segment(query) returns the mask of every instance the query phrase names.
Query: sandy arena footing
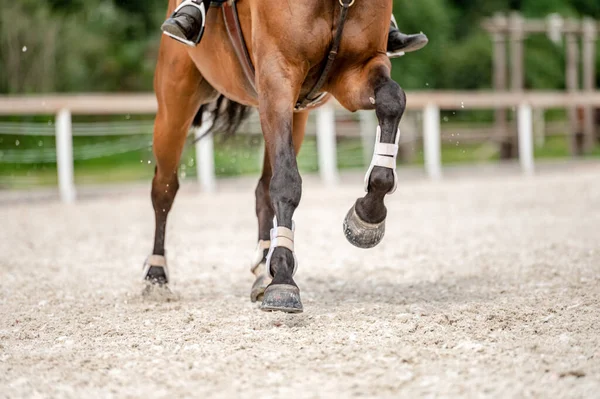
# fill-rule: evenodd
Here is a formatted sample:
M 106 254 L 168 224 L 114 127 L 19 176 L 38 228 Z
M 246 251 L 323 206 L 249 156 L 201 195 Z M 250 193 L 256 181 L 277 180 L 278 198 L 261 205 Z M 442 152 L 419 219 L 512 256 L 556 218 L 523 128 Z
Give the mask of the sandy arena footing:
M 378 397 L 493 397 L 598 398 L 600 385 L 600 165 L 587 165 L 528 178 L 512 174 L 493 177 L 469 177 L 433 183 L 418 179 L 401 182 L 397 192 L 388 199 L 387 234 L 380 246 L 371 250 L 358 250 L 346 242 L 341 228 L 344 215 L 362 191 L 360 177 L 333 190 L 306 178 L 302 202 L 295 216 L 299 283 L 305 312 L 299 315 L 260 312 L 248 299 L 253 278 L 248 268 L 256 237 L 252 179 L 213 195 L 201 195 L 185 188 L 177 199 L 168 224 L 167 247 L 175 299 L 142 299 L 140 278 L 142 263 L 152 247 L 153 217 L 148 188 L 130 193 L 89 198 L 67 207 L 55 201 L 6 202 L 0 210 L 0 397 L 111 397 L 152 398 L 199 397 L 289 398 Z

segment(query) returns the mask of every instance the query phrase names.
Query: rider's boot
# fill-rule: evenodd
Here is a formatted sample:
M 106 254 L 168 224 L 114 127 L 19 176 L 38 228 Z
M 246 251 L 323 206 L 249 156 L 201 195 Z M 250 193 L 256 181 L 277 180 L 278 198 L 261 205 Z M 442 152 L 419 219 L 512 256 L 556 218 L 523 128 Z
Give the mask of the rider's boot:
M 184 0 L 175 10 L 171 16 L 165 21 L 161 27 L 164 34 L 191 47 L 195 47 L 200 41 L 204 32 L 206 13 L 210 4 L 210 0 Z
M 422 33 L 408 35 L 400 32 L 396 23 L 394 16 L 392 14 L 387 46 L 387 54 L 389 58 L 396 58 L 401 56 L 408 52 L 416 51 L 421 49 L 428 43 L 428 39 L 426 35 Z
M 194 47 L 198 44 L 202 37 L 204 30 L 206 16 L 206 12 L 210 4 L 210 0 L 184 0 L 176 9 L 172 15 L 164 22 L 161 28 L 164 34 L 173 38 L 189 46 Z M 394 16 L 392 14 L 387 46 L 387 53 L 388 57 L 393 58 L 400 57 L 406 53 L 418 50 L 424 47 L 428 42 L 427 36 L 422 33 L 409 35 L 400 32 L 397 26 Z

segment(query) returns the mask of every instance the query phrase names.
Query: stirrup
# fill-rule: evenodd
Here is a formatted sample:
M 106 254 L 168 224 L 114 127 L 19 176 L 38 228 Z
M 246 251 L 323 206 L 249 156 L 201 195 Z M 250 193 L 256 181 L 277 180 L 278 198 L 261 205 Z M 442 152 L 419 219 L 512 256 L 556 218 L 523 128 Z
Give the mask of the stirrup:
M 391 15 L 391 21 L 390 21 L 392 25 L 393 25 L 395 29 L 399 30 L 399 28 L 397 22 L 393 13 Z
M 162 268 L 165 275 L 165 279 L 166 279 L 165 283 L 168 283 L 170 280 L 169 272 L 167 264 L 166 257 L 161 255 L 152 254 L 148 256 L 144 263 L 143 267 L 142 278 L 144 281 L 148 281 L 148 273 L 152 267 Z
M 397 58 L 401 57 L 405 55 L 405 52 L 403 51 L 394 51 L 396 52 L 387 51 L 386 54 L 389 59 Z M 396 21 L 395 17 L 392 13 L 391 18 L 391 23 L 394 27 L 395 29 L 399 30 L 399 28 Z
M 271 241 L 266 260 L 266 273 L 270 278 L 274 278 L 274 277 L 271 271 L 271 258 L 276 247 L 284 247 L 290 250 L 292 253 L 294 261 L 294 266 L 292 276 L 294 276 L 298 267 L 298 262 L 294 250 L 294 238 L 295 224 L 292 220 L 292 228 L 291 230 L 285 227 L 279 227 L 277 224 L 277 218 L 274 216 L 273 228 L 270 232 Z
M 193 0 L 184 0 L 174 11 L 169 18 L 174 18 L 181 9 L 186 6 L 192 6 L 197 8 L 201 12 L 202 18 L 200 30 L 195 39 L 191 40 L 178 36 L 171 32 L 164 30 L 164 22 L 161 28 L 163 33 L 163 34 L 174 39 L 179 42 L 191 47 L 196 47 L 200 41 L 203 35 L 205 29 L 206 13 L 204 2 L 198 4 Z
M 396 160 L 399 147 L 400 129 L 397 130 L 394 144 L 386 143 L 381 143 L 381 130 L 380 126 L 377 126 L 376 140 L 372 159 L 369 168 L 366 173 L 364 180 L 364 189 L 367 193 L 371 174 L 375 166 L 387 168 L 393 170 L 394 186 L 387 194 L 391 194 L 396 191 L 398 179 L 396 169 Z
M 390 59 L 398 58 L 404 56 L 406 53 L 403 51 L 398 51 L 394 52 L 386 52 L 387 57 Z

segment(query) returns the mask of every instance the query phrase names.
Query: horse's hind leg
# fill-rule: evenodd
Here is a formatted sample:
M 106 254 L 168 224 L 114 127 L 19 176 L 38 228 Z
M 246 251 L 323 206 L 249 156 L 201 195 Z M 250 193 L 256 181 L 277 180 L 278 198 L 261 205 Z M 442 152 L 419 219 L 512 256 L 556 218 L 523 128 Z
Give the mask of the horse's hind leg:
M 153 251 L 144 264 L 143 279 L 152 283 L 163 285 L 169 282 L 169 276 L 164 248 L 167 217 L 179 187 L 177 171 L 181 155 L 191 123 L 201 103 L 209 100 L 215 91 L 206 83 L 186 52 L 163 39 L 155 75 L 155 90 L 158 102 L 158 110 L 155 121 L 153 140 L 153 150 L 156 161 L 155 174 L 152 183 L 151 197 L 155 215 L 155 234 Z
M 370 167 L 365 178 L 365 189 L 367 193 L 363 198 L 359 198 L 348 213 L 344 222 L 344 232 L 349 242 L 358 247 L 369 248 L 379 244 L 385 232 L 385 221 L 387 214 L 387 210 L 384 204 L 384 197 L 395 190 L 397 182 L 397 177 L 395 172 L 399 133 L 398 127 L 406 105 L 405 94 L 398 84 L 390 78 L 389 61 L 383 57 L 379 56 L 372 59 L 361 69 L 353 69 L 346 72 L 337 85 L 335 95 L 342 105 L 353 111 L 359 109 L 375 109 L 379 124 L 374 156 Z
M 251 271 L 255 276 L 255 281 L 252 287 L 250 297 L 252 302 L 261 301 L 265 290 L 272 281 L 266 270 L 266 259 L 270 245 L 270 231 L 273 227 L 274 210 L 271 202 L 271 198 L 269 192 L 272 175 L 272 171 L 268 147 L 265 144 L 265 150 L 262 175 L 257 185 L 255 193 L 256 197 L 256 214 L 258 221 L 258 244 L 251 265 Z M 304 137 L 306 125 L 308 118 L 308 112 L 294 113 L 292 125 L 292 138 L 296 156 L 300 150 Z

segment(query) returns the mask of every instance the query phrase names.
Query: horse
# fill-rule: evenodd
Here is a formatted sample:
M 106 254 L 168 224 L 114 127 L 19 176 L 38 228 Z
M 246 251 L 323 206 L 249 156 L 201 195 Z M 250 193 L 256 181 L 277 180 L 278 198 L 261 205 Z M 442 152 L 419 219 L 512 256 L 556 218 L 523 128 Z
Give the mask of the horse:
M 144 280 L 158 286 L 167 286 L 169 279 L 165 250 L 165 237 L 167 218 L 179 187 L 177 169 L 192 121 L 206 120 L 200 116 L 209 113 L 214 117 L 213 125 L 222 131 L 235 132 L 250 108 L 257 108 L 264 138 L 264 165 L 255 191 L 258 226 L 258 242 L 252 268 L 255 278 L 251 291 L 251 301 L 261 301 L 260 310 L 296 313 L 303 311 L 299 288 L 294 280 L 298 262 L 294 253 L 294 212 L 301 200 L 302 182 L 296 159 L 303 141 L 310 111 L 334 97 L 348 111 L 375 110 L 378 121 L 374 156 L 365 178 L 365 195 L 355 201 L 343 221 L 343 230 L 349 242 L 361 248 L 370 248 L 378 244 L 384 236 L 387 213 L 383 198 L 395 190 L 397 182 L 395 167 L 399 135 L 399 123 L 406 107 L 406 94 L 390 76 L 391 64 L 386 54 L 386 43 L 393 0 L 314 0 L 292 1 L 268 0 L 239 0 L 236 5 L 240 28 L 255 75 L 250 80 L 227 30 L 223 7 L 212 7 L 207 13 L 205 34 L 198 46 L 191 48 L 163 36 L 160 43 L 154 85 L 158 105 L 153 134 L 153 150 L 156 162 L 151 192 L 155 218 L 154 250 L 144 264 Z M 171 15 L 179 0 L 169 0 L 167 15 Z

